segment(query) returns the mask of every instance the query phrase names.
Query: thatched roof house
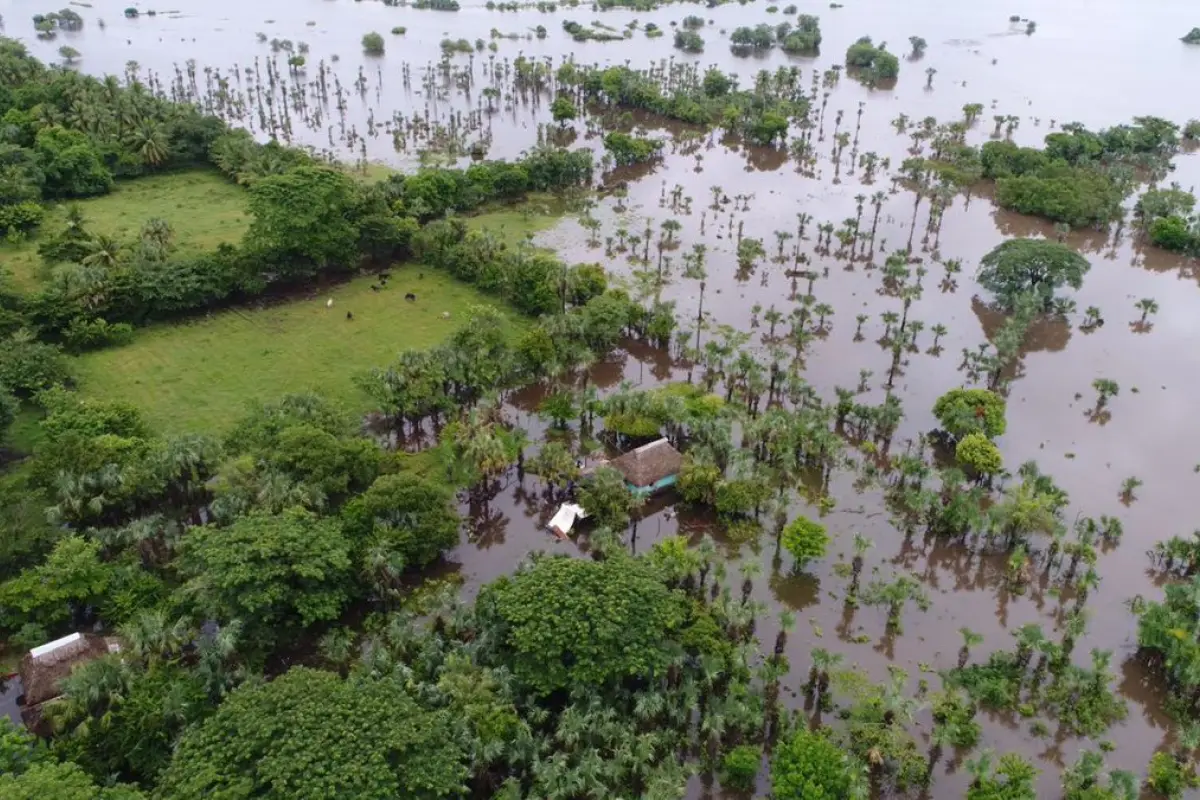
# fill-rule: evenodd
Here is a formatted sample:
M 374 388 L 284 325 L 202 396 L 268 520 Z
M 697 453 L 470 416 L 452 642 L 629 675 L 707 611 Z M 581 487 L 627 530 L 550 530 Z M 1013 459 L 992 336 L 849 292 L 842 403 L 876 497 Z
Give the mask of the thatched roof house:
M 79 665 L 121 649 L 118 640 L 85 633 L 75 633 L 32 649 L 22 659 L 19 666 L 19 673 L 24 689 L 22 719 L 33 732 L 43 733 L 41 705 L 61 695 L 61 682 Z
M 664 437 L 612 460 L 609 465 L 619 471 L 633 491 L 638 494 L 648 494 L 674 484 L 682 465 L 682 456 Z

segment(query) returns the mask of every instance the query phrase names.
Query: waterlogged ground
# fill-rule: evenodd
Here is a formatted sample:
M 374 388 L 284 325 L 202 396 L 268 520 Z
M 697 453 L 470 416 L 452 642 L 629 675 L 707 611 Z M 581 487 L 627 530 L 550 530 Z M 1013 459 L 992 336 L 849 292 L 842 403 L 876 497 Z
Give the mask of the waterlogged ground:
M 487 142 L 490 157 L 512 157 L 533 144 L 549 110 L 501 98 L 493 115 L 466 113 L 481 106 L 482 68 L 518 56 L 646 66 L 671 57 L 738 71 L 747 84 L 756 70 L 798 65 L 804 80 L 840 61 L 847 45 L 862 34 L 890 42 L 897 52 L 912 34 L 930 42 L 923 61 L 903 64 L 895 89 L 873 92 L 844 77 L 830 93 L 815 174 L 804 176 L 782 152 L 750 150 L 714 135 L 670 146 L 663 162 L 649 171 L 608 177 L 630 182 L 622 213 L 611 195 L 598 203 L 599 241 L 673 218 L 682 223 L 672 282 L 664 291 L 685 318 L 695 318 L 699 286 L 681 277 L 681 254 L 698 242 L 708 246 L 707 321 L 762 335 L 751 319 L 754 304 L 790 312 L 808 285 L 784 274 L 792 264 L 763 261 L 742 281 L 733 255 L 738 225 L 775 255 L 775 230 L 795 232 L 797 212 L 813 216 L 801 248 L 818 274 L 812 293 L 834 308 L 829 335 L 810 346 L 806 377 L 828 399 L 870 370 L 868 401 L 880 402 L 891 355 L 876 343 L 884 331 L 880 313 L 901 308 L 866 262 L 814 253 L 816 225 L 855 217 L 855 195 L 886 191 L 877 237 L 893 250 L 911 240 L 929 271 L 909 316 L 926 324 L 895 385 L 907 413 L 894 447 L 934 425 L 930 409 L 936 396 L 967 379 L 959 370 L 962 350 L 983 342 L 1002 321 L 979 303 L 972 274 L 981 256 L 1007 236 L 1054 234 L 1050 227 L 995 209 L 985 197 L 956 198 L 940 226 L 939 256 L 965 264 L 955 287 L 942 288 L 943 270 L 922 242 L 929 202 L 914 209 L 914 195 L 893 189 L 882 170 L 869 185 L 846 151 L 840 170 L 832 162 L 834 117 L 843 110 L 842 130 L 853 131 L 863 102 L 857 149 L 901 162 L 911 142 L 889 124 L 898 115 L 955 120 L 965 103 L 984 103 L 985 111 L 968 138 L 976 145 L 991 136 L 993 113 L 1020 116 L 1014 140 L 1037 144 L 1056 121 L 1104 127 L 1149 114 L 1182 121 L 1200 115 L 1200 49 L 1177 42 L 1197 21 L 1192 0 L 1104 0 L 1025 3 L 850 0 L 840 9 L 802 2 L 799 12 L 820 14 L 825 45 L 819 58 L 733 57 L 719 29 L 782 20 L 761 2 L 708 9 L 686 3 L 647 13 L 569 9 L 500 13 L 469 2 L 458 14 L 388 7 L 372 2 L 305 0 L 180 4 L 181 12 L 126 21 L 120 0 L 82 9 L 87 28 L 49 44 L 35 41 L 29 20 L 45 4 L 15 0 L 4 11 L 8 34 L 23 38 L 46 60 L 65 42 L 82 51 L 81 70 L 122 73 L 131 59 L 166 83 L 193 58 L 202 94 L 207 66 L 228 76 L 272 55 L 254 34 L 309 43 L 309 79 L 326 60 L 348 92 L 344 123 L 332 108 L 310 129 L 294 119 L 292 138 L 340 155 L 409 165 L 422 143 L 409 135 L 402 153 L 382 123 L 398 114 L 444 122 L 463 112 L 462 143 Z M 1102 584 L 1089 600 L 1090 632 L 1074 653 L 1084 661 L 1091 647 L 1111 649 L 1131 715 L 1110 731 L 1110 765 L 1140 772 L 1169 735 L 1154 682 L 1133 659 L 1136 625 L 1124 604 L 1138 592 L 1156 593 L 1144 553 L 1154 542 L 1195 528 L 1193 499 L 1200 488 L 1200 430 L 1192 412 L 1200 382 L 1200 273 L 1195 265 L 1140 245 L 1128 229 L 1119 236 L 1075 233 L 1068 238 L 1094 265 L 1076 303 L 1101 308 L 1106 324 L 1090 333 L 1079 329 L 1080 318 L 1035 326 L 1009 400 L 1009 426 L 1000 444 L 1009 467 L 1034 458 L 1072 496 L 1070 514 L 1120 517 L 1126 538 L 1097 562 Z M 1037 581 L 1023 597 L 1005 590 L 1003 559 L 972 555 L 961 547 L 908 541 L 892 528 L 877 491 L 856 492 L 851 473 L 833 479 L 837 508 L 824 519 L 836 536 L 834 555 L 799 579 L 772 569 L 773 544 L 737 556 L 763 562 L 755 593 L 774 608 L 798 612 L 789 655 L 797 676 L 806 673 L 810 648 L 824 646 L 882 676 L 888 663 L 908 668 L 915 684 L 921 666 L 952 667 L 964 625 L 986 636 L 973 658 L 1012 644 L 1007 631 L 1032 620 L 1053 629 L 1062 603 Z M 474 514 L 471 535 L 452 557 L 469 590 L 508 570 L 532 548 L 568 549 L 538 529 L 549 513 L 535 479 L 514 476 L 500 496 Z M 832 570 L 855 531 L 875 540 L 866 570 L 910 570 L 926 581 L 934 602 L 929 613 L 908 609 L 901 638 L 884 637 L 884 610 L 866 607 L 845 621 L 841 601 L 846 581 Z M 632 19 L 664 26 L 694 12 L 706 17 L 706 52 L 697 58 L 671 50 L 670 35 L 649 41 L 640 30 L 625 42 L 574 42 L 560 29 L 563 18 L 623 28 Z M 1057 772 L 1087 741 L 1032 737 L 1029 720 L 990 717 L 985 726 L 985 745 L 1041 757 L 1044 795 L 1056 797 Z M 489 30 L 525 34 L 539 24 L 549 29 L 547 39 L 497 39 L 498 52 L 456 57 L 452 64 L 477 78 L 471 95 L 424 87 L 421 74 L 438 60 L 442 37 L 489 40 Z M 611 387 L 623 379 L 647 386 L 687 374 L 664 353 L 632 349 L 595 368 L 596 383 Z M 632 275 L 627 257 L 588 246 L 589 233 L 572 219 L 537 238 L 571 261 L 602 261 L 615 274 Z M 652 505 L 635 530 L 638 551 L 670 533 L 722 535 L 708 519 Z M 1114 379 L 1122 388 L 1104 425 L 1088 420 L 1097 377 Z M 511 419 L 536 434 L 536 388 L 512 397 Z M 1189 189 L 1200 183 L 1200 158 L 1184 153 L 1170 179 Z M 713 185 L 749 198 L 743 211 L 708 209 Z M 384 34 L 389 49 L 383 58 L 362 58 L 359 39 L 371 29 Z M 961 771 L 936 781 L 933 797 L 961 797 L 967 779 Z M 691 201 L 689 213 L 661 205 L 677 184 Z M 1160 309 L 1142 327 L 1134 302 L 1153 297 Z M 1123 478 L 1144 480 L 1129 506 L 1118 499 Z M 930 352 L 934 324 L 947 326 L 940 354 Z M 1007 21 L 1011 13 L 1037 20 L 1035 34 Z M 599 148 L 580 119 L 576 144 Z M 668 139 L 679 131 L 640 121 Z M 855 342 L 856 314 L 870 316 Z M 365 91 L 352 88 L 362 65 Z M 924 68 L 938 69 L 928 90 Z M 387 33 L 397 25 L 408 27 L 402 38 Z

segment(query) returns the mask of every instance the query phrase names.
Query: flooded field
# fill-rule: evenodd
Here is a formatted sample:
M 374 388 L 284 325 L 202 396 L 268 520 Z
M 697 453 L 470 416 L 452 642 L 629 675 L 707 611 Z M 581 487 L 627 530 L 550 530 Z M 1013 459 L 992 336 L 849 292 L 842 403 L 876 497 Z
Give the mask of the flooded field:
M 506 71 L 517 57 L 648 68 L 659 62 L 714 64 L 752 85 L 756 71 L 797 67 L 804 87 L 835 64 L 859 35 L 901 45 L 914 35 L 929 41 L 920 60 L 903 59 L 895 87 L 870 89 L 846 76 L 814 90 L 823 112 L 807 165 L 788 154 L 639 116 L 631 124 L 668 140 L 664 159 L 648 168 L 617 169 L 603 176 L 604 185 L 628 190 L 603 193 L 584 221 L 569 219 L 536 239 L 570 262 L 599 262 L 639 292 L 660 263 L 670 276 L 661 297 L 676 302 L 680 319 L 695 321 L 702 301 L 699 281 L 684 277 L 684 255 L 700 243 L 708 249 L 702 342 L 728 324 L 766 352 L 771 307 L 786 316 L 803 303 L 828 306 L 825 331 L 806 348 L 804 376 L 824 399 L 863 383 L 860 402 L 882 403 L 892 359 L 882 315 L 901 310 L 880 279 L 884 255 L 909 244 L 927 273 L 907 317 L 924 325 L 891 381 L 905 413 L 892 450 L 937 426 L 930 409 L 945 390 L 966 383 L 963 354 L 994 336 L 1003 319 L 986 305 L 973 277 L 980 258 L 1007 237 L 1061 235 L 1092 263 L 1072 315 L 1032 326 L 1008 398 L 1008 428 L 998 441 L 1009 469 L 1032 459 L 1071 496 L 1067 516 L 1119 517 L 1126 533 L 1119 546 L 1103 549 L 1095 567 L 1101 581 L 1088 600 L 1089 627 L 1074 659 L 1085 664 L 1091 647 L 1109 651 L 1131 714 L 1109 731 L 1109 765 L 1139 772 L 1170 737 L 1159 684 L 1134 657 L 1137 625 L 1126 604 L 1137 593 L 1158 594 L 1145 553 L 1155 542 L 1193 529 L 1200 448 L 1193 393 L 1200 390 L 1200 274 L 1195 263 L 1141 243 L 1136 228 L 1056 233 L 1053 225 L 996 208 L 985 195 L 958 195 L 931 224 L 931 201 L 892 181 L 920 119 L 959 120 L 967 103 L 984 105 L 966 140 L 975 146 L 995 135 L 994 115 L 1005 115 L 1013 141 L 1033 145 L 1068 121 L 1101 128 L 1150 114 L 1181 123 L 1200 114 L 1200 50 L 1177 41 L 1199 18 L 1190 0 L 949 4 L 935 0 L 849 0 L 842 8 L 800 3 L 799 12 L 821 15 L 822 54 L 798 59 L 777 51 L 741 59 L 729 52 L 728 31 L 740 25 L 781 22 L 763 3 L 705 8 L 685 3 L 642 12 L 584 7 L 500 12 L 471 1 L 454 13 L 337 0 L 187 3 L 129 20 L 115 1 L 84 7 L 85 30 L 39 42 L 29 20 L 44 4 L 15 0 L 4 9 L 5 30 L 48 62 L 65 42 L 80 51 L 79 69 L 98 74 L 136 71 L 214 104 L 220 76 L 236 95 L 272 58 L 291 87 L 327 80 L 328 103 L 309 85 L 304 112 L 292 111 L 289 138 L 342 159 L 412 168 L 432 141 L 443 158 L 467 164 L 472 147 L 492 158 L 512 158 L 544 137 L 569 140 L 550 119 L 550 93 L 513 95 Z M 789 646 L 794 686 L 807 671 L 812 647 L 831 649 L 883 679 L 889 663 L 905 667 L 915 685 L 923 670 L 953 667 L 964 626 L 984 635 L 972 659 L 1012 646 L 1011 630 L 1034 620 L 1053 631 L 1072 602 L 1038 577 L 1023 595 L 1007 588 L 1005 556 L 897 531 L 878 489 L 858 490 L 855 471 L 842 470 L 829 481 L 835 505 L 822 519 L 835 536 L 830 557 L 799 578 L 779 572 L 770 535 L 758 549 L 730 547 L 733 561 L 762 563 L 757 598 L 798 615 Z M 452 557 L 470 589 L 504 573 L 532 549 L 566 550 L 541 529 L 552 511 L 536 478 L 514 474 L 486 508 L 470 507 L 473 533 Z M 905 611 L 903 636 L 887 635 L 883 609 L 863 606 L 847 619 L 842 602 L 847 581 L 833 567 L 849 558 L 855 532 L 873 540 L 864 575 L 911 571 L 927 584 L 933 607 Z M 1091 742 L 1072 736 L 1034 738 L 1028 719 L 989 716 L 983 744 L 1038 757 L 1046 797 L 1056 791 L 1059 769 Z M 602 389 L 687 379 L 690 369 L 678 354 L 632 348 L 593 368 L 593 382 Z M 714 519 L 653 502 L 633 528 L 637 551 L 670 534 L 725 536 Z M 818 246 L 818 227 L 857 217 L 878 225 L 871 247 Z M 622 242 L 670 219 L 680 223 L 673 244 L 641 266 Z M 672 48 L 670 30 L 688 13 L 706 17 L 704 53 L 690 56 Z M 635 18 L 640 27 L 626 40 L 574 42 L 561 26 L 565 19 L 622 29 Z M 535 386 L 510 397 L 509 418 L 538 438 Z M 1184 150 L 1166 181 L 1190 190 L 1200 183 L 1200 158 Z M 455 56 L 439 67 L 442 38 L 494 41 L 497 48 Z M 307 43 L 306 72 L 289 74 L 286 51 L 273 54 L 270 38 Z M 583 108 L 573 144 L 600 149 L 603 126 Z M 1094 413 L 1096 378 L 1116 380 L 1121 390 L 1103 415 Z M 969 778 L 961 770 L 935 783 L 933 797 L 961 797 Z M 760 238 L 766 254 L 739 269 L 737 241 Z M 386 54 L 365 57 L 359 40 L 371 30 L 384 34 Z M 1087 307 L 1098 307 L 1105 324 L 1080 328 Z M 892 163 L 869 174 L 861 159 L 867 152 Z M 240 120 L 263 133 L 257 112 L 246 111 Z M 669 31 L 662 39 L 644 36 L 647 22 Z M 1133 497 L 1122 497 L 1123 480 L 1140 479 Z M 1153 298 L 1158 311 L 1145 316 L 1135 303 Z M 1036 21 L 1036 31 L 1008 20 L 1014 14 Z M 892 123 L 902 113 L 913 123 L 903 134 Z M 850 132 L 854 143 L 839 146 L 837 132 Z M 768 621 L 759 638 L 775 636 Z

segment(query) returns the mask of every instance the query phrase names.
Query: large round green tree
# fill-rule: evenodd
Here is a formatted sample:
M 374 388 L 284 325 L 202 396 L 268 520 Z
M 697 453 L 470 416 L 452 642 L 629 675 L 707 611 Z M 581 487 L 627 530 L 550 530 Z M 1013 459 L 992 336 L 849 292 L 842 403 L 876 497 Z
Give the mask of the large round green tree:
M 667 668 L 672 650 L 669 643 L 684 619 L 685 608 L 682 596 L 666 588 L 659 573 L 644 561 L 620 556 L 599 561 L 547 556 L 510 578 L 503 578 L 485 588 L 478 604 L 500 627 L 511 665 L 517 677 L 539 691 L 548 692 L 574 685 L 600 685 L 630 677 L 655 675 Z
M 248 637 L 260 644 L 270 644 L 283 632 L 337 617 L 352 591 L 350 545 L 337 519 L 321 519 L 301 509 L 292 509 L 278 515 L 256 512 L 240 518 L 229 527 L 206 526 L 193 529 L 184 541 L 178 567 L 187 582 L 185 590 L 200 616 L 225 621 L 236 619 L 243 621 Z
M 298 667 L 268 683 L 250 683 L 233 692 L 213 717 L 185 734 L 161 780 L 158 796 L 180 800 L 262 798 L 269 800 L 375 800 L 379 798 L 437 798 L 462 796 L 467 769 L 446 711 L 426 712 L 409 696 L 399 681 L 388 679 L 343 679 L 331 673 Z
M 986 389 L 960 387 L 949 390 L 934 403 L 933 412 L 948 435 L 956 439 L 978 432 L 985 434 L 989 438 L 994 438 L 1003 434 L 1006 429 L 1006 402 L 1001 396 Z
M 1000 244 L 983 257 L 978 275 L 980 285 L 995 295 L 998 305 L 1007 310 L 1015 309 L 1019 297 L 1032 294 L 1042 309 L 1049 310 L 1054 306 L 1056 291 L 1066 285 L 1076 289 L 1081 288 L 1084 276 L 1091 267 L 1087 259 L 1065 245 L 1054 241 L 1038 239 L 1012 239 Z
M 443 551 L 456 546 L 459 538 L 459 517 L 453 505 L 453 495 L 448 489 L 405 473 L 380 476 L 367 491 L 347 504 L 343 512 L 346 533 L 363 549 L 382 546 L 398 555 L 406 566 L 416 568 L 424 567 L 439 557 Z

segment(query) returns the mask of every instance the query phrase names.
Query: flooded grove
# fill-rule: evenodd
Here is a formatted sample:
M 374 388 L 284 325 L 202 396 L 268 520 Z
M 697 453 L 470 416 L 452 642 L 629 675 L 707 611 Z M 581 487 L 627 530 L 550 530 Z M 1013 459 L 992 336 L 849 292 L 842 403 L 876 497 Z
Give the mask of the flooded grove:
M 923 293 L 909 313 L 925 325 L 894 384 L 907 415 L 894 441 L 900 443 L 934 427 L 932 403 L 945 390 L 968 382 L 960 355 L 993 335 L 1001 320 L 981 302 L 972 276 L 981 256 L 1007 237 L 1056 234 L 1051 225 L 1000 210 L 979 194 L 954 197 L 935 237 L 925 240 L 930 207 L 877 170 L 871 181 L 857 162 L 868 151 L 898 167 L 913 142 L 891 125 L 897 115 L 951 122 L 968 102 L 985 105 L 967 140 L 979 145 L 993 133 L 992 115 L 1019 116 L 1013 140 L 1036 145 L 1054 126 L 1073 121 L 1100 128 L 1150 114 L 1181 122 L 1200 115 L 1200 47 L 1186 48 L 1177 39 L 1199 20 L 1192 0 L 1086 0 L 950 3 L 939 0 L 848 0 L 843 8 L 800 2 L 797 11 L 821 16 L 822 54 L 794 59 L 778 51 L 742 59 L 730 53 L 727 32 L 740 25 L 783 21 L 762 2 L 712 8 L 680 3 L 648 12 L 559 7 L 555 13 L 491 11 L 471 0 L 456 14 L 341 0 L 181 1 L 153 17 L 124 18 L 125 0 L 98 0 L 81 11 L 86 28 L 45 43 L 34 38 L 30 16 L 50 9 L 38 0 L 13 0 L 4 7 L 5 34 L 24 40 L 36 56 L 50 62 L 64 42 L 80 50 L 79 69 L 123 75 L 130 61 L 168 86 L 192 59 L 201 94 L 207 70 L 229 76 L 286 56 L 255 35 L 307 43 L 308 82 L 323 65 L 345 90 L 344 114 L 331 105 L 308 124 L 294 119 L 290 138 L 348 160 L 365 159 L 411 168 L 424 140 L 392 135 L 402 117 L 456 129 L 463 155 L 478 141 L 492 158 L 513 158 L 551 127 L 548 103 L 503 96 L 484 114 L 485 70 L 518 57 L 646 67 L 667 59 L 716 65 L 750 83 L 757 70 L 799 66 L 802 84 L 841 61 L 846 47 L 862 34 L 892 43 L 897 53 L 914 34 L 930 43 L 920 61 L 903 60 L 895 88 L 871 90 L 843 75 L 830 92 L 812 167 L 801 171 L 788 155 L 639 117 L 634 123 L 668 140 L 665 158 L 650 169 L 604 176 L 607 183 L 628 182 L 628 197 L 606 195 L 591 211 L 597 234 L 570 218 L 537 239 L 568 261 L 601 261 L 612 273 L 633 279 L 635 265 L 604 241 L 673 219 L 682 223 L 663 298 L 676 301 L 681 320 L 696 319 L 698 283 L 682 276 L 682 254 L 698 243 L 709 250 L 704 336 L 721 323 L 745 331 L 758 344 L 767 326 L 755 307 L 789 313 L 808 290 L 808 278 L 788 276 L 797 246 L 815 277 L 811 293 L 833 308 L 828 334 L 809 345 L 805 378 L 826 398 L 867 378 L 863 402 L 881 402 L 890 361 L 880 316 L 900 303 L 880 291 L 880 255 L 911 243 L 926 270 Z M 1200 484 L 1200 428 L 1192 412 L 1200 381 L 1200 271 L 1195 264 L 1142 244 L 1128 225 L 1107 234 L 1074 231 L 1067 238 L 1093 263 L 1068 323 L 1035 324 L 1009 395 L 1008 432 L 998 441 L 1010 469 L 1032 458 L 1071 495 L 1069 516 L 1109 514 L 1123 521 L 1125 538 L 1098 558 L 1099 588 L 1091 595 L 1089 630 L 1075 659 L 1094 647 L 1111 650 L 1131 714 L 1109 731 L 1109 765 L 1139 772 L 1170 734 L 1155 681 L 1134 658 L 1136 626 L 1125 602 L 1138 593 L 1157 594 L 1145 554 L 1154 542 L 1195 528 L 1193 499 Z M 832 479 L 836 508 L 823 519 L 836 538 L 830 556 L 807 576 L 791 577 L 772 568 L 772 546 L 731 556 L 764 565 L 755 593 L 773 608 L 798 612 L 789 647 L 794 679 L 807 671 L 809 649 L 822 646 L 882 677 L 892 663 L 921 678 L 920 667 L 953 667 L 963 625 L 985 635 L 975 659 L 1011 644 L 1010 629 L 1034 620 L 1053 630 L 1066 603 L 1037 581 L 1021 596 L 1006 589 L 1004 561 L 941 542 L 903 541 L 875 489 L 859 492 L 849 471 Z M 471 533 L 451 559 L 471 590 L 507 570 L 533 548 L 568 549 L 540 529 L 549 514 L 536 479 L 512 474 L 503 493 L 473 515 Z M 861 608 L 848 623 L 841 615 L 845 580 L 832 569 L 856 531 L 873 540 L 867 572 L 911 571 L 925 582 L 934 603 L 928 612 L 906 611 L 903 637 L 885 635 L 883 609 Z M 1047 797 L 1086 740 L 1031 737 L 1028 720 L 985 715 L 983 745 L 1037 756 Z M 883 192 L 874 258 L 816 251 L 817 225 L 856 217 L 857 199 Z M 598 386 L 650 385 L 687 376 L 687 368 L 664 353 L 631 348 L 594 368 Z M 638 551 L 670 533 L 723 536 L 711 519 L 652 502 L 633 530 Z M 564 19 L 622 28 L 632 20 L 660 25 L 669 35 L 649 40 L 640 29 L 623 42 L 574 42 L 561 27 Z M 436 67 L 446 37 L 497 43 L 496 51 L 454 56 L 450 69 L 475 76 L 466 92 Z M 705 52 L 695 57 L 672 49 L 669 26 L 689 13 L 705 16 Z M 1104 425 L 1090 419 L 1094 378 L 1111 378 L 1122 388 Z M 734 249 L 739 235 L 762 239 L 768 257 L 740 276 Z M 537 435 L 536 390 L 513 396 L 510 419 Z M 1168 179 L 1190 190 L 1200 183 L 1200 157 L 1183 152 Z M 960 797 L 967 781 L 962 770 L 935 781 L 935 797 Z M 584 114 L 574 144 L 600 150 L 599 125 Z M 775 231 L 796 232 L 798 214 L 812 215 L 805 240 L 787 239 L 778 264 Z M 835 162 L 833 128 L 841 111 L 840 131 L 858 132 L 855 146 Z M 359 40 L 370 30 L 384 34 L 387 53 L 365 58 Z M 1099 307 L 1107 324 L 1088 332 L 1078 326 L 1086 307 Z M 1121 482 L 1134 475 L 1144 481 L 1130 504 L 1120 502 Z M 1153 297 L 1160 309 L 1142 325 L 1135 301 Z M 964 270 L 945 284 L 942 261 L 960 259 Z M 1013 13 L 1037 22 L 1034 34 L 1008 21 Z M 712 209 L 713 186 L 735 200 Z M 932 326 L 948 328 L 934 352 Z M 856 315 L 868 316 L 856 341 Z M 542 24 L 547 38 L 525 37 Z M 938 70 L 927 87 L 926 67 Z

